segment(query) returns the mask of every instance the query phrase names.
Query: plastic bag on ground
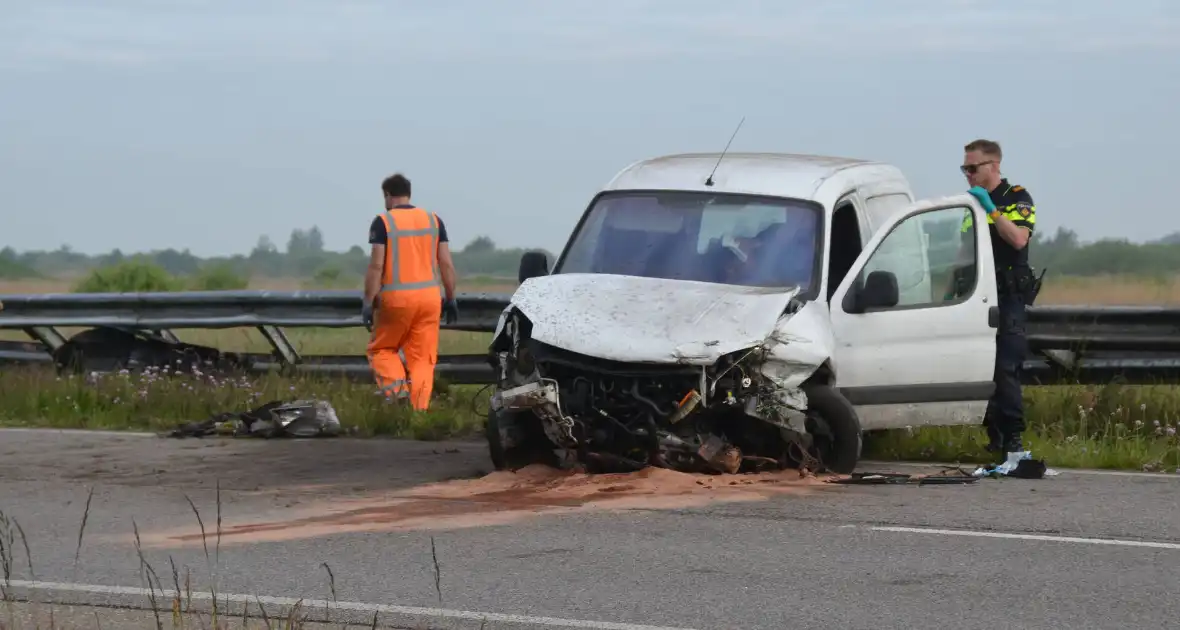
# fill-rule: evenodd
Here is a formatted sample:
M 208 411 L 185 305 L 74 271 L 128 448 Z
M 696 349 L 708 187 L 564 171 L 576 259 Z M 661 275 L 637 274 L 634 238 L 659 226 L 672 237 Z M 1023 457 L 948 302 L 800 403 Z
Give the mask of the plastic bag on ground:
M 998 465 L 981 466 L 971 474 L 976 477 L 997 476 L 1037 479 L 1047 476 L 1055 476 L 1060 473 L 1052 469 L 1047 468 L 1043 460 L 1033 460 L 1030 451 L 1008 452 L 1005 462 Z

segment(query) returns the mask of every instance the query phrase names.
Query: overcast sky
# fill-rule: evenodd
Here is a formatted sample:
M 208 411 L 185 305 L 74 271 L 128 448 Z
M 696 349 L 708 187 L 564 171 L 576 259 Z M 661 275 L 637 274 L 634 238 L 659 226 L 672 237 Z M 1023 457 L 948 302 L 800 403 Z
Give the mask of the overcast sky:
M 961 146 L 979 135 L 1002 141 L 1007 176 L 1030 189 L 1038 206 L 1039 230 L 1069 226 L 1087 240 L 1110 236 L 1144 240 L 1180 229 L 1180 207 L 1175 200 L 1180 92 L 1180 3 L 1170 0 L 763 0 L 371 0 L 138 0 L 0 0 L 0 245 L 36 250 L 65 244 L 84 252 L 185 247 L 200 255 L 246 252 L 266 233 L 282 248 L 292 228 L 318 225 L 332 250 L 363 243 L 369 221 L 381 210 L 380 179 L 399 169 L 413 179 L 416 202 L 442 215 L 457 246 L 485 233 L 502 245 L 559 248 L 591 195 L 620 169 L 636 159 L 675 152 L 721 150 L 742 115 L 747 118 L 731 149 L 835 154 L 891 161 L 908 173 L 919 197 L 963 191 Z

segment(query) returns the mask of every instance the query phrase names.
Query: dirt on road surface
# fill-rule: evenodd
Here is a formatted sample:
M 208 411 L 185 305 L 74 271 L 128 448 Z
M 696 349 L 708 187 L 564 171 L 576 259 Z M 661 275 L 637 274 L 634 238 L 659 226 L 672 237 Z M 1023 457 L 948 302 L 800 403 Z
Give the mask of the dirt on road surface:
M 755 501 L 778 495 L 809 492 L 824 481 L 792 471 L 742 475 L 696 475 L 652 468 L 633 473 L 594 475 L 558 470 L 536 465 L 515 472 L 499 471 L 474 479 L 432 483 L 375 497 L 320 501 L 276 518 L 237 519 L 221 530 L 221 544 L 269 542 L 350 532 L 464 528 L 506 524 L 538 516 L 601 510 L 642 509 L 672 509 L 699 506 L 714 502 Z M 144 547 L 202 545 L 217 534 L 195 526 L 142 536 Z

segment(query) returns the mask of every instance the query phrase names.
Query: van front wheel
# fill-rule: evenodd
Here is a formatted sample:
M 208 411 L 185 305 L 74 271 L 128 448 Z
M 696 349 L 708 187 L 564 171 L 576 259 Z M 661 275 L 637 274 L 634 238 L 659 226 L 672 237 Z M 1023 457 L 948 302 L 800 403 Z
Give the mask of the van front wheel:
M 543 431 L 540 421 L 533 413 L 525 411 L 489 410 L 486 419 L 486 436 L 488 443 L 490 457 L 496 470 L 509 470 L 514 471 L 532 464 L 541 464 L 555 468 L 558 463 Z
M 862 435 L 860 422 L 854 407 L 837 389 L 827 385 L 818 384 L 804 387 L 808 402 L 807 418 L 805 422 L 806 430 L 813 440 L 813 456 L 820 460 L 821 470 L 841 474 L 850 474 L 855 470 L 862 452 Z

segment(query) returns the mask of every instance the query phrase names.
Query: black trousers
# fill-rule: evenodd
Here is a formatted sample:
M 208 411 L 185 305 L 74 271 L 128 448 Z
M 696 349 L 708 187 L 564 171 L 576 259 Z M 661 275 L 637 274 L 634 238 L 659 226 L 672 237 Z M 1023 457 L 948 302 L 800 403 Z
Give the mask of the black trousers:
M 1000 319 L 997 340 L 994 374 L 995 389 L 988 403 L 983 423 L 993 441 L 1009 451 L 1021 448 L 1021 435 L 1026 427 L 1023 404 L 1021 377 L 1023 364 L 1027 351 L 1025 298 L 1021 295 L 1001 294 L 999 298 Z

